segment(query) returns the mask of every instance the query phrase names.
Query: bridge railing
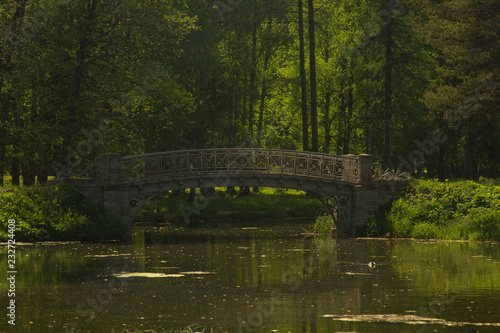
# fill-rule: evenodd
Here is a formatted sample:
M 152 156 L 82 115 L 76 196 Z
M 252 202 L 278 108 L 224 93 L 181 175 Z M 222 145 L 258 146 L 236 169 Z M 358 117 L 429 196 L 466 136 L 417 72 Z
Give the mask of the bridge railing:
M 122 157 L 122 176 L 124 181 L 131 180 L 165 177 L 195 177 L 203 175 L 226 174 L 242 174 L 283 175 L 300 176 L 336 180 L 355 183 L 359 181 L 359 164 L 356 156 L 342 156 L 308 152 L 283 150 L 251 149 L 234 149 L 211 149 L 176 151 Z

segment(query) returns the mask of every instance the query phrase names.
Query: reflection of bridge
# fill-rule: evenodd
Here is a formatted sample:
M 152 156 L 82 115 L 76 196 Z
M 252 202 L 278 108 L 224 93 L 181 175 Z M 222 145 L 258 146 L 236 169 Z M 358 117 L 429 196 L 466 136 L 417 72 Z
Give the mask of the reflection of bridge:
M 351 233 L 356 225 L 361 224 L 366 217 L 375 213 L 379 205 L 390 200 L 395 192 L 399 191 L 407 185 L 408 181 L 394 178 L 383 180 L 373 174 L 372 155 L 346 155 L 342 156 L 298 151 L 258 149 L 204 149 L 166 152 L 122 157 L 118 154 L 100 155 L 97 162 L 81 176 L 71 176 L 63 180 L 84 192 L 92 201 L 102 203 L 111 215 L 119 217 L 125 224 L 129 225 L 143 205 L 158 194 L 173 190 L 183 190 L 189 188 L 199 188 L 237 186 L 252 186 L 275 187 L 302 190 L 313 195 L 324 203 L 334 218 L 340 233 Z

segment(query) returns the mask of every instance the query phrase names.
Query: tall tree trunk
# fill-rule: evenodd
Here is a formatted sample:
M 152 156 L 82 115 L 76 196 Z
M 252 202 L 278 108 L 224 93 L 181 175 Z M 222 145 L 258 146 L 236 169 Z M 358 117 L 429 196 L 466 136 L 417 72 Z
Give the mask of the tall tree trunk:
M 12 159 L 11 170 L 11 179 L 12 185 L 17 186 L 21 185 L 20 184 L 20 167 L 19 158 L 16 156 L 15 155 Z M 18 151 L 18 146 L 16 145 L 14 145 L 14 152 Z
M 247 108 L 248 98 L 248 79 L 246 74 L 243 81 L 243 89 L 242 108 L 240 109 L 244 110 L 241 114 L 242 127 L 241 134 L 240 147 L 245 147 L 247 143 L 248 139 L 249 140 L 246 134 L 246 129 L 248 128 L 246 122 L 248 121 L 247 116 L 248 116 L 248 112 L 246 112 Z
M 466 136 L 466 145 L 464 169 L 464 177 L 469 180 L 474 180 L 476 175 L 475 168 L 476 170 L 475 163 L 475 159 L 476 139 L 476 135 L 473 130 L 474 129 L 469 129 Z
M 330 153 L 331 139 L 331 128 L 330 111 L 331 95 L 330 91 L 328 91 L 325 96 L 325 101 L 324 116 L 323 120 L 325 136 L 324 141 L 323 149 L 324 153 Z
M 39 168 L 38 175 L 38 184 L 43 184 L 47 183 L 48 179 L 47 169 L 45 160 L 46 159 L 42 158 L 42 164 Z
M 437 170 L 439 181 L 442 182 L 446 179 L 446 154 L 444 146 L 437 146 L 439 147 L 438 154 L 438 167 L 437 165 L 438 170 Z
M 80 130 L 74 126 L 77 125 L 77 117 L 79 101 L 81 93 L 83 80 L 84 80 L 87 60 L 89 56 L 89 49 L 91 41 L 91 38 L 95 16 L 97 0 L 91 0 L 89 4 L 88 12 L 83 19 L 86 22 L 82 28 L 82 38 L 80 41 L 78 49 L 76 52 L 76 67 L 73 76 L 70 99 L 71 98 L 68 111 L 68 118 L 67 122 L 69 125 L 68 130 L 64 138 L 64 145 L 71 146 L 74 134 Z
M 19 152 L 20 146 L 19 125 L 19 116 L 16 112 L 14 116 L 14 124 L 12 132 L 12 141 L 11 141 L 13 150 L 11 155 L 12 157 L 10 167 L 10 171 L 12 179 L 11 181 L 12 185 L 19 186 L 20 184 L 20 171 Z M 26 0 L 20 0 L 15 2 L 17 5 L 13 18 L 13 22 L 12 31 L 16 34 L 24 34 L 21 30 L 25 16 L 26 9 L 28 1 Z M 12 59 L 18 56 L 14 53 L 18 50 L 15 50 L 13 54 L 7 54 L 5 59 L 2 60 L 7 71 L 11 72 L 16 70 L 16 66 Z M 1 145 L 2 154 L 0 164 L 1 169 L 2 185 L 3 183 L 3 177 L 4 169 L 6 166 L 4 161 L 7 142 L 3 141 Z M 3 87 L 3 81 L 0 87 L 0 94 Z M 6 101 L 10 100 L 11 96 L 7 96 Z M 3 74 L 2 76 L 2 82 L 3 80 Z
M 250 86 L 250 93 L 249 108 L 248 112 L 249 116 L 248 118 L 249 122 L 248 124 L 249 134 L 249 140 L 252 147 L 254 144 L 254 108 L 255 98 L 256 82 L 257 68 L 256 70 L 257 62 L 257 16 L 257 11 L 255 3 L 254 5 L 253 21 L 252 32 L 252 40 L 251 63 Z
M 338 119 L 337 145 L 336 149 L 336 153 L 337 155 L 341 155 L 343 153 L 343 149 L 342 149 L 344 141 L 343 139 L 344 135 L 345 128 L 346 114 L 346 105 L 344 87 L 344 82 L 342 77 L 340 80 L 340 105 Z
M 384 147 L 383 162 L 387 167 L 391 168 L 392 130 L 392 75 L 393 63 L 392 50 L 393 44 L 392 33 L 392 18 L 387 25 L 386 30 L 386 38 L 385 42 L 386 56 L 386 61 L 384 69 L 385 83 L 384 101 L 385 103 L 385 122 L 384 129 L 385 127 L 384 140 Z
M 367 100 L 366 109 L 369 110 L 366 122 L 367 124 L 367 129 L 366 131 L 367 135 L 366 152 L 369 154 L 376 155 L 377 141 L 377 122 L 378 118 L 377 113 L 377 107 L 375 106 L 369 107 L 370 102 Z
M 259 115 L 257 129 L 258 133 L 257 142 L 257 147 L 261 147 L 262 140 L 263 118 L 264 111 L 265 105 L 265 101 L 267 93 L 267 85 L 266 74 L 268 69 L 268 65 L 270 56 L 270 52 L 266 52 L 264 62 L 263 74 L 261 91 L 260 98 Z
M 227 147 L 230 148 L 235 148 L 237 139 L 238 129 L 236 125 L 237 123 L 237 116 L 236 109 L 237 111 L 238 98 L 237 94 L 233 93 L 232 104 L 232 111 L 230 115 L 231 119 L 230 120 L 230 133 L 228 136 L 228 143 Z M 236 80 L 233 80 L 233 85 L 236 86 Z
M 35 182 L 35 164 L 32 158 L 27 164 L 23 166 L 22 171 L 23 169 L 23 178 L 22 176 L 23 182 L 23 186 L 32 186 Z
M 20 149 L 19 122 L 19 116 L 16 114 L 14 117 L 13 140 L 12 145 L 13 149 L 12 158 L 11 169 L 12 185 L 19 186 L 20 184 L 20 164 L 19 157 Z
M 203 102 L 200 109 L 203 117 L 198 125 L 196 133 L 194 133 L 190 139 L 188 134 L 187 142 L 192 140 L 198 149 L 204 149 L 206 145 L 207 130 L 206 125 L 206 118 L 209 113 L 208 106 L 208 90 L 209 92 L 208 83 L 209 79 L 207 78 L 208 74 L 207 75 L 208 69 L 204 66 L 208 66 L 203 64 L 203 68 L 200 69 L 199 76 L 199 92 L 200 100 Z M 188 147 L 183 147 L 184 150 Z
M 364 107 L 366 111 L 367 109 L 365 120 L 365 147 L 365 151 L 367 154 L 371 154 L 371 129 L 373 125 L 371 119 L 370 115 L 370 111 L 367 100 L 366 102 L 365 100 Z
M 299 24 L 299 48 L 300 68 L 300 72 L 302 100 L 302 117 L 303 139 L 303 150 L 308 152 L 309 148 L 308 121 L 307 94 L 307 84 L 305 67 L 304 34 L 303 6 L 303 0 L 298 0 Z
M 324 108 L 324 112 L 323 123 L 325 135 L 324 139 L 323 152 L 330 153 L 331 141 L 331 126 L 333 119 L 330 114 L 331 98 L 331 93 L 330 88 L 327 84 L 326 88 Z M 329 50 L 327 45 L 325 52 L 325 56 L 324 60 L 327 64 L 329 60 Z
M 349 154 L 349 150 L 350 142 L 352 127 L 352 123 L 353 105 L 354 101 L 353 100 L 353 84 L 350 78 L 349 83 L 349 85 L 347 95 L 347 114 L 345 126 L 345 133 L 344 137 L 343 154 L 345 155 Z
M 257 128 L 258 133 L 257 140 L 257 147 L 261 147 L 262 134 L 263 120 L 263 116 L 265 104 L 265 97 L 267 93 L 266 73 L 268 64 L 268 53 L 267 51 L 265 57 L 264 61 L 264 65 L 261 91 L 260 99 L 259 112 Z M 259 193 L 259 187 L 255 185 L 252 189 L 253 193 Z
M 314 0 L 308 0 L 309 33 L 310 55 L 310 71 L 311 103 L 311 125 L 312 151 L 317 152 L 319 149 L 318 135 L 317 112 L 317 102 L 316 79 L 316 59 L 315 50 L 316 48 L 314 24 L 315 24 L 314 17 Z

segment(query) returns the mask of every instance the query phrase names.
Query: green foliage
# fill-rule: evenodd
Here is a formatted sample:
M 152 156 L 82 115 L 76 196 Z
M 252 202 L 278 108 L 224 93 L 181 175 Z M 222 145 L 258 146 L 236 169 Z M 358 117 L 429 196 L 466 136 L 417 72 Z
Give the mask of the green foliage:
M 497 263 L 500 259 L 496 244 L 469 242 L 458 242 L 436 241 L 431 245 L 427 242 L 411 241 L 413 242 L 397 242 L 392 245 L 389 255 L 399 260 L 393 261 L 392 268 L 395 273 L 402 278 L 409 279 L 420 288 L 415 288 L 416 294 L 432 292 L 437 295 L 444 292 L 453 293 L 469 294 L 473 297 L 477 290 L 485 289 L 490 290 L 500 288 L 500 267 Z M 440 258 L 437 262 L 434 258 Z
M 500 188 L 495 180 L 483 180 L 479 182 L 465 181 L 439 182 L 435 180 L 421 180 L 413 182 L 406 191 L 393 201 L 389 209 L 382 211 L 360 230 L 360 234 L 370 236 L 383 234 L 387 230 L 394 237 L 429 238 L 470 240 L 500 240 Z
M 318 217 L 315 222 L 314 225 L 313 229 L 315 233 L 329 235 L 333 234 L 332 233 L 332 229 L 333 229 L 335 225 L 332 217 L 328 214 L 327 215 L 323 215 Z
M 89 201 L 83 194 L 64 184 L 61 184 L 50 190 L 40 189 L 18 190 L 0 194 L 0 205 L 2 209 L 0 213 L 0 240 L 7 240 L 7 221 L 15 218 L 16 224 L 15 237 L 17 241 L 78 240 L 85 241 L 94 240 L 117 239 L 124 235 L 125 229 L 120 221 L 106 217 L 103 208 Z
M 20 173 L 26 186 L 33 184 L 36 176 L 43 183 L 50 172 L 46 167 L 54 161 L 67 166 L 68 151 L 78 152 L 81 161 L 92 162 L 99 153 L 113 152 L 127 155 L 180 149 L 251 146 L 300 150 L 303 146 L 298 50 L 297 3 L 292 1 L 237 1 L 221 10 L 222 2 L 196 0 L 94 1 L 69 0 L 49 3 L 50 10 L 40 1 L 3 0 L 0 5 L 0 176 L 12 169 L 15 184 Z M 317 91 L 320 151 L 341 154 L 371 153 L 380 161 L 384 146 L 386 104 L 391 103 L 391 147 L 393 156 L 404 156 L 405 160 L 391 158 L 395 168 L 413 168 L 412 156 L 425 164 L 420 167 L 433 177 L 444 160 L 446 164 L 442 169 L 462 178 L 463 166 L 469 166 L 466 177 L 472 178 L 480 171 L 493 177 L 498 172 L 500 139 L 498 103 L 498 36 L 497 1 L 450 0 L 437 2 L 425 0 L 323 1 L 315 0 Z M 430 143 L 438 128 L 447 145 Z M 417 148 L 426 158 L 413 154 Z

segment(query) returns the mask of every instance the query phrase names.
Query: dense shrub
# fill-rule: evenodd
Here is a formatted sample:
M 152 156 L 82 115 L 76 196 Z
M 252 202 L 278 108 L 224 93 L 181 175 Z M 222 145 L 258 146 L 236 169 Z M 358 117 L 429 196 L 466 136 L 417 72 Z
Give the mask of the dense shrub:
M 106 217 L 103 208 L 91 202 L 80 192 L 63 184 L 61 184 L 50 190 L 40 189 L 17 190 L 0 194 L 0 240 L 6 240 L 7 220 L 16 219 L 16 240 L 21 241 L 68 240 L 92 240 L 119 239 L 124 235 L 125 229 L 122 223 L 118 220 Z
M 373 236 L 378 235 L 379 230 L 387 229 L 392 237 L 431 238 L 473 240 L 500 240 L 500 188 L 497 181 L 482 179 L 478 182 L 464 181 L 439 182 L 435 180 L 419 180 L 414 182 L 398 197 L 392 203 L 391 208 L 381 212 L 359 230 L 360 234 L 367 236 Z
M 314 225 L 313 229 L 315 233 L 322 234 L 331 235 L 335 224 L 331 215 L 327 214 L 328 215 L 323 215 L 318 217 L 315 222 Z

